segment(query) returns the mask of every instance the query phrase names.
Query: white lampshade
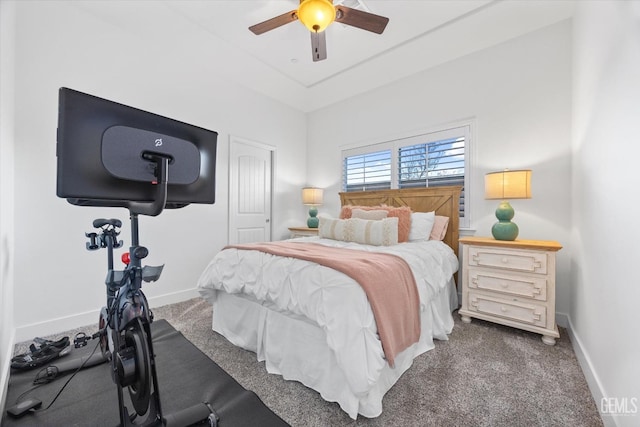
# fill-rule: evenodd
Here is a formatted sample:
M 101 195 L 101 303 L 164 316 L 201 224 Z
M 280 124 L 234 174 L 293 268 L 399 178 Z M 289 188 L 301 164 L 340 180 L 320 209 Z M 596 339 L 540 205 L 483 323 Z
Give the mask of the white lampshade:
M 311 187 L 307 187 L 302 189 L 302 198 L 303 204 L 308 205 L 314 206 L 318 205 L 322 205 L 323 201 L 323 189 L 319 188 Z
M 485 199 L 498 199 L 502 200 L 511 199 L 527 199 L 531 198 L 531 170 L 506 170 L 502 171 L 487 173 L 485 176 Z

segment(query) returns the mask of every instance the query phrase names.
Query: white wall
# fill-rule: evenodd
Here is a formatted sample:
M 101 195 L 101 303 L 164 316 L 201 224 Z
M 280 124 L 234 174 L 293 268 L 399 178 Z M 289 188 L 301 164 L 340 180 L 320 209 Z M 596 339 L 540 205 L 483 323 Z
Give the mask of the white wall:
M 226 187 L 228 136 L 232 134 L 276 147 L 273 239 L 287 236 L 286 226 L 297 225 L 305 210 L 300 204 L 299 188 L 305 184 L 327 188 L 321 213 L 336 215 L 339 207 L 340 148 L 379 142 L 417 133 L 462 120 L 471 120 L 474 125 L 471 186 L 467 190 L 472 212 L 471 227 L 479 235 L 488 235 L 496 202 L 482 199 L 483 173 L 504 168 L 533 168 L 533 199 L 513 201 L 522 239 L 555 239 L 564 245 L 558 260 L 557 312 L 568 314 L 595 394 L 620 398 L 640 397 L 640 347 L 634 316 L 640 290 L 633 265 L 638 260 L 634 244 L 640 233 L 633 220 L 639 216 L 633 162 L 638 158 L 640 47 L 638 2 L 586 2 L 580 5 L 574 26 L 564 22 L 446 64 L 308 115 L 308 121 L 298 112 L 216 78 L 215 51 L 195 64 L 186 56 L 194 51 L 168 52 L 161 46 L 142 45 L 139 39 L 63 2 L 2 2 L 0 60 L 0 208 L 2 325 L 0 331 L 0 364 L 5 375 L 13 315 L 20 339 L 94 322 L 97 310 L 104 302 L 104 254 L 84 251 L 84 234 L 96 216 L 127 216 L 123 210 L 74 207 L 55 197 L 55 131 L 57 116 L 57 88 L 67 86 L 219 131 L 218 202 L 212 206 L 193 206 L 153 218 L 141 218 L 141 241 L 151 249 L 149 264 L 167 263 L 161 280 L 144 288 L 158 303 L 188 296 L 204 264 L 226 241 L 227 224 Z M 637 417 L 614 417 L 620 426 L 637 424 Z
M 14 248 L 14 211 L 13 207 L 14 183 L 13 173 L 14 169 L 13 129 L 14 107 L 13 103 L 14 89 L 14 75 L 12 66 L 14 59 L 14 8 L 12 3 L 0 2 L 0 130 L 0 370 L 0 413 L 5 413 L 3 405 L 9 371 L 9 363 L 12 353 L 12 347 L 14 331 L 14 299 L 13 294 L 14 274 L 13 270 Z
M 56 139 L 58 87 L 65 86 L 210 129 L 218 131 L 217 203 L 213 205 L 193 205 L 180 210 L 163 212 L 159 217 L 140 217 L 140 242 L 149 248 L 151 254 L 144 262 L 150 265 L 167 264 L 159 282 L 144 285 L 152 307 L 197 295 L 193 290 L 200 273 L 210 259 L 227 241 L 227 187 L 229 135 L 235 135 L 275 147 L 273 237 L 277 239 L 288 235 L 286 228 L 288 219 L 305 215 L 298 190 L 305 184 L 306 166 L 298 160 L 306 158 L 306 126 L 304 114 L 219 78 L 218 68 L 223 66 L 208 46 L 188 45 L 175 52 L 160 40 L 152 45 L 125 29 L 116 27 L 72 2 L 31 1 L 16 2 L 15 75 L 15 288 L 17 341 L 97 322 L 97 311 L 106 302 L 104 285 L 106 252 L 86 252 L 84 232 L 90 231 L 92 219 L 99 217 L 117 217 L 128 223 L 127 210 L 72 206 L 56 196 Z M 130 242 L 128 226 L 122 233 L 126 248 Z
M 505 168 L 531 168 L 533 199 L 529 200 L 515 200 L 511 202 L 517 212 L 514 220 L 520 227 L 520 239 L 558 240 L 565 247 L 558 253 L 557 296 L 557 312 L 569 313 L 570 262 L 572 250 L 569 233 L 571 202 L 570 196 L 571 98 L 571 24 L 567 21 L 417 74 L 390 85 L 310 114 L 309 125 L 309 182 L 325 188 L 325 204 L 319 212 L 335 216 L 338 212 L 341 170 L 341 148 L 385 141 L 399 137 L 418 134 L 445 124 L 472 119 L 475 131 L 471 142 L 473 151 L 471 185 L 465 193 L 471 207 L 471 228 L 477 230 L 475 235 L 488 236 L 495 219 L 496 200 L 484 200 L 484 173 Z
M 583 2 L 578 10 L 574 25 L 574 67 L 573 186 L 572 191 L 573 205 L 571 244 L 573 248 L 571 295 L 571 318 L 575 334 L 584 348 L 583 362 L 588 364 L 593 374 L 589 379 L 596 395 L 601 392 L 604 397 L 617 399 L 619 403 L 636 398 L 636 414 L 632 416 L 603 416 L 609 426 L 614 422 L 621 426 L 638 426 L 640 419 L 640 344 L 637 315 L 640 298 L 640 283 L 638 277 L 638 253 L 640 205 L 637 199 L 639 181 L 637 171 L 640 152 L 640 2 Z

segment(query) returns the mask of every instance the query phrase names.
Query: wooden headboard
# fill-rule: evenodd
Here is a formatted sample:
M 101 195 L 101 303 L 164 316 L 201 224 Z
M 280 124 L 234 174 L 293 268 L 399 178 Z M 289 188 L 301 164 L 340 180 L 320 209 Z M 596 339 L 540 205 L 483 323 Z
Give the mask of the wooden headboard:
M 462 187 L 458 186 L 419 188 L 356 192 L 340 192 L 341 206 L 349 205 L 358 206 L 379 206 L 384 204 L 388 206 L 408 206 L 415 212 L 428 212 L 435 211 L 436 215 L 446 216 L 450 218 L 447 231 L 443 241 L 451 247 L 457 256 L 458 252 L 459 226 L 459 201 Z

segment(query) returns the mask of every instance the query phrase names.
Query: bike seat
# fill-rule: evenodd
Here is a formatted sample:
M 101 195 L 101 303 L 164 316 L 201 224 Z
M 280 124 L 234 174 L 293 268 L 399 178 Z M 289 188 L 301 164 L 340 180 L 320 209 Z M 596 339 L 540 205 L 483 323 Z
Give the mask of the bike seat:
M 122 222 L 118 219 L 108 219 L 98 218 L 100 219 L 95 219 L 93 222 L 93 227 L 96 228 L 100 228 L 106 225 L 111 225 L 115 227 L 119 228 L 122 226 Z

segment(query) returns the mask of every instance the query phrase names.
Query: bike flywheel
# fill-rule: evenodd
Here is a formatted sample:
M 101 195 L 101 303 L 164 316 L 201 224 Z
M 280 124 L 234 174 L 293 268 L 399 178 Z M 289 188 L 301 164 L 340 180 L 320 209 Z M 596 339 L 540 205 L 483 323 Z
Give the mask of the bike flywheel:
M 135 379 L 128 386 L 130 397 L 133 405 L 138 415 L 145 415 L 149 407 L 152 386 L 151 365 L 149 354 L 149 349 L 148 336 L 140 319 L 138 318 L 133 321 L 131 326 L 126 330 L 125 337 L 126 347 L 133 349 L 132 356 L 135 363 Z

